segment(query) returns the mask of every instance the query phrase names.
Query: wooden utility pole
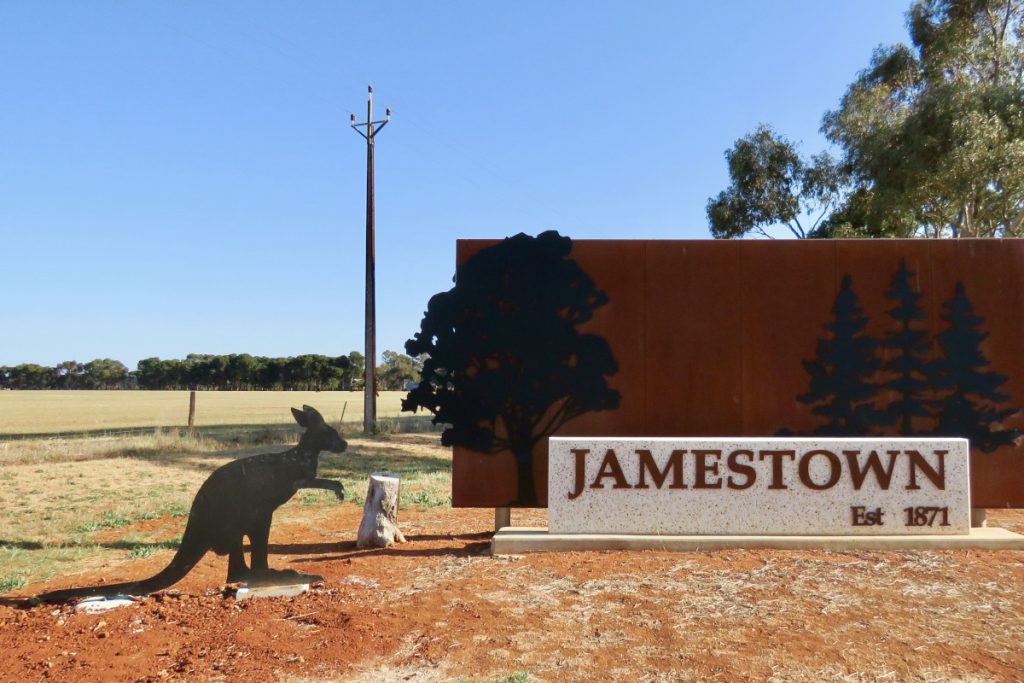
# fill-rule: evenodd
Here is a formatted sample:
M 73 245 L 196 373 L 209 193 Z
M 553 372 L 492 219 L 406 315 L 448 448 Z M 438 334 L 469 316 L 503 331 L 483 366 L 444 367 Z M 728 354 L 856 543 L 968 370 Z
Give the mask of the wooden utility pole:
M 351 127 L 365 139 L 367 144 L 366 232 L 366 263 L 365 268 L 366 286 L 365 309 L 365 357 L 364 386 L 364 431 L 371 434 L 376 428 L 375 334 L 375 245 L 374 168 L 374 138 L 390 120 L 391 114 L 390 108 L 386 108 L 386 118 L 381 121 L 373 121 L 372 108 L 372 99 L 373 89 L 371 84 L 368 88 L 367 121 L 357 125 L 355 114 L 351 114 Z

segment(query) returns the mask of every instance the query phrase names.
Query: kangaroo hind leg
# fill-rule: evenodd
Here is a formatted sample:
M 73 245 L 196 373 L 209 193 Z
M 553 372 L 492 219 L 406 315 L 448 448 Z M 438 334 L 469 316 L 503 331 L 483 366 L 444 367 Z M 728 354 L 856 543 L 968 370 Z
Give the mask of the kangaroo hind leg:
M 254 524 L 247 534 L 249 538 L 251 547 L 251 567 L 254 572 L 259 571 L 266 571 L 269 569 L 268 562 L 268 552 L 269 536 L 272 519 L 272 513 L 264 516 Z
M 255 523 L 247 534 L 251 544 L 251 577 L 253 583 L 271 585 L 283 585 L 320 582 L 324 580 L 320 575 L 302 573 L 291 569 L 274 570 L 268 567 L 268 557 L 269 535 L 272 518 L 272 512 Z
M 233 583 L 247 580 L 250 574 L 250 570 L 245 561 L 243 550 L 242 536 L 239 535 L 237 541 L 230 547 L 229 553 L 227 583 Z

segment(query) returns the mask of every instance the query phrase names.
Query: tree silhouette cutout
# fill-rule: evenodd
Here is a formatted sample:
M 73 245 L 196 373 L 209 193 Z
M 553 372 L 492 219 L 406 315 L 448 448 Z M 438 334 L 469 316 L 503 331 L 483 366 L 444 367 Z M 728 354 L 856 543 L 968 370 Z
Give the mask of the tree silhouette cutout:
M 943 354 L 936 363 L 935 388 L 948 393 L 934 402 L 940 410 L 935 435 L 967 437 L 972 445 L 985 452 L 991 452 L 1002 446 L 1012 445 L 1022 432 L 1016 429 L 995 429 L 999 423 L 1018 412 L 1016 407 L 999 407 L 1011 398 L 998 390 L 1007 380 L 1006 376 L 983 369 L 991 364 L 982 351 L 980 346 L 989 334 L 982 331 L 983 318 L 975 314 L 962 283 L 958 283 L 954 296 L 942 304 L 945 311 L 941 316 L 948 324 L 948 328 L 936 337 Z
M 815 429 L 815 434 L 835 436 L 864 435 L 883 421 L 872 404 L 879 387 L 869 381 L 881 366 L 876 354 L 878 342 L 864 333 L 869 321 L 863 314 L 856 294 L 853 290 L 851 276 L 845 275 L 832 309 L 834 320 L 824 326 L 832 338 L 818 340 L 816 359 L 803 361 L 804 367 L 810 376 L 809 392 L 797 397 L 800 402 L 813 405 L 812 413 L 826 418 L 827 422 Z
M 458 269 L 454 288 L 431 297 L 419 333 L 404 346 L 409 355 L 429 354 L 422 368 L 421 382 L 402 402 L 403 411 L 423 408 L 434 414 L 433 423 L 449 425 L 442 434 L 443 445 L 459 445 L 487 454 L 509 451 L 515 456 L 518 478 L 516 499 L 510 503 L 527 506 L 538 504 L 532 466 L 534 445 L 585 412 L 618 408 L 620 395 L 606 381 L 619 368 L 606 341 L 597 335 L 579 333 L 578 327 L 592 318 L 593 312 L 609 300 L 570 256 L 572 241 L 551 230 L 535 237 L 519 234 L 481 251 Z
M 889 353 L 881 368 L 883 375 L 890 377 L 880 387 L 897 393 L 898 397 L 888 405 L 882 413 L 881 418 L 886 425 L 897 425 L 900 435 L 910 435 L 914 433 L 914 419 L 930 417 L 928 396 L 932 366 L 928 358 L 932 343 L 926 330 L 919 329 L 919 325 L 926 317 L 919 304 L 923 293 L 914 290 L 911 283 L 914 275 L 907 267 L 905 261 L 901 260 L 900 267 L 893 276 L 890 287 L 885 293 L 885 297 L 896 304 L 887 313 L 896 322 L 895 329 L 888 332 L 880 342 L 880 348 Z

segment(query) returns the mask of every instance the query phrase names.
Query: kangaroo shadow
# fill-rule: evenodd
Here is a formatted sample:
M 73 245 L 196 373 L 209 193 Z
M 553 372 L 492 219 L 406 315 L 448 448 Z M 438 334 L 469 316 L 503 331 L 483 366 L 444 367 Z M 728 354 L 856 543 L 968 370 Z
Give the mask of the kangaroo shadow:
M 293 560 L 293 564 L 303 564 L 342 561 L 371 555 L 387 557 L 476 557 L 489 554 L 491 532 L 481 532 L 469 534 L 425 534 L 407 537 L 407 543 L 386 548 L 357 548 L 355 541 L 328 543 L 284 544 L 268 544 L 268 554 L 281 555 L 319 555 L 315 557 L 298 558 Z M 178 544 L 171 545 L 167 542 L 115 542 L 97 544 L 105 548 L 130 550 L 145 547 L 160 549 L 175 548 Z M 26 609 L 38 604 L 38 599 L 31 597 L 0 597 L 0 605 L 21 609 Z M 51 546 L 36 541 L 7 541 L 0 539 L 0 546 L 29 550 L 40 550 Z M 416 547 L 417 542 L 452 541 L 455 545 L 428 548 Z M 83 544 L 65 544 L 61 547 L 75 547 Z M 247 543 L 245 550 L 252 550 Z
M 121 540 L 106 542 L 64 542 L 52 544 L 48 544 L 38 541 L 15 541 L 0 539 L 0 549 L 12 549 L 33 551 L 50 549 L 73 548 L 91 548 L 98 547 L 106 549 L 123 550 L 135 550 L 144 548 L 163 549 L 176 549 L 180 544 L 180 540 L 143 542 L 139 541 L 129 541 Z
M 29 609 L 39 604 L 32 597 L 0 597 L 0 606 L 8 607 L 16 609 Z
M 478 556 L 489 552 L 491 533 L 485 533 L 442 535 L 408 535 L 406 544 L 399 544 L 386 548 L 357 548 L 355 540 L 332 543 L 290 544 L 269 544 L 268 553 L 283 555 L 323 555 L 319 557 L 300 558 L 292 561 L 297 564 L 339 561 L 372 555 L 390 557 L 467 557 Z M 430 541 L 453 541 L 453 546 L 427 548 L 417 547 L 417 543 Z

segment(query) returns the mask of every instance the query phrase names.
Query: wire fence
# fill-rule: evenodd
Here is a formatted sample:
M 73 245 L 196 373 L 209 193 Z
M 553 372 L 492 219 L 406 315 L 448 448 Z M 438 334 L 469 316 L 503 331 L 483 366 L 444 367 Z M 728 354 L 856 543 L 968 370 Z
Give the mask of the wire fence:
M 198 392 L 191 428 L 189 422 L 189 392 L 85 391 L 26 391 L 22 392 L 0 392 L 0 442 L 27 440 L 59 440 L 89 438 L 128 438 L 163 433 L 191 432 L 203 437 L 226 438 L 256 431 L 297 433 L 300 429 L 292 420 L 290 409 L 308 403 L 319 409 L 329 424 L 348 434 L 363 433 L 363 400 L 346 392 Z M 440 431 L 444 426 L 432 424 L 431 414 L 402 412 L 397 392 L 382 392 L 376 413 L 377 431 L 391 433 Z

